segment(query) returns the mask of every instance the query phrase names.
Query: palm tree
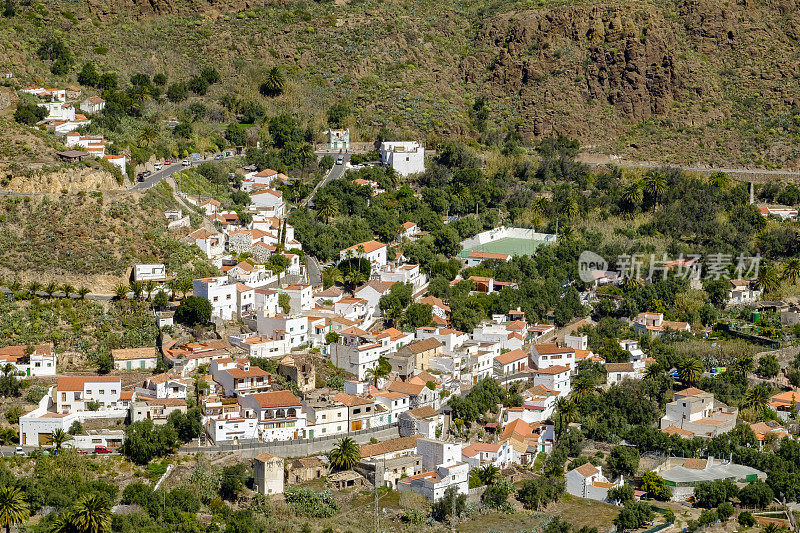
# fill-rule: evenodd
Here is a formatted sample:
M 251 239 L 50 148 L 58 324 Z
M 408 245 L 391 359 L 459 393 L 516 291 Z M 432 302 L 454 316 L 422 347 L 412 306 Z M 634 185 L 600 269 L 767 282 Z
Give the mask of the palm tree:
M 654 379 L 659 376 L 663 373 L 663 369 L 658 363 L 654 364 L 648 365 L 645 371 L 645 379 Z
M 351 271 L 344 275 L 344 282 L 345 286 L 351 294 L 353 294 L 357 286 L 366 281 L 367 277 L 361 270 L 357 269 Z
M 566 201 L 562 208 L 562 212 L 568 219 L 572 220 L 578 215 L 579 211 L 579 205 L 574 197 L 570 196 Z
M 183 278 L 178 281 L 177 288 L 182 294 L 183 299 L 185 299 L 188 292 L 192 290 L 193 286 L 192 279 L 188 278 Z
M 559 437 L 563 434 L 567 426 L 575 420 L 578 414 L 577 405 L 572 400 L 561 398 L 560 397 L 556 404 L 556 409 L 558 413 L 560 422 L 559 429 Z
M 546 197 L 540 196 L 535 199 L 531 207 L 534 214 L 544 215 L 547 210 L 548 206 L 548 201 Z
M 10 528 L 25 521 L 30 515 L 29 507 L 22 492 L 19 488 L 8 486 L 0 487 L 0 527 L 5 527 L 6 533 L 10 533 Z
M 365 373 L 368 377 L 368 379 L 372 379 L 376 388 L 378 387 L 378 380 L 383 378 L 387 376 L 391 373 L 391 366 L 388 361 L 384 356 L 380 356 L 378 362 L 374 368 L 370 368 L 365 371 Z
M 643 199 L 643 193 L 639 183 L 633 183 L 624 189 L 621 195 L 622 200 L 629 206 L 632 212 L 642 201 Z
M 72 523 L 70 511 L 64 511 L 53 520 L 50 523 L 48 531 L 50 533 L 75 533 L 75 528 Z
M 42 284 L 36 281 L 32 281 L 34 282 L 30 282 L 27 286 L 27 289 L 31 297 L 35 297 L 42 289 Z
M 495 483 L 500 477 L 500 469 L 496 466 L 492 464 L 489 464 L 481 468 L 476 469 L 478 478 L 483 485 L 490 485 Z
M 328 287 L 337 283 L 343 283 L 344 279 L 341 271 L 337 267 L 333 266 L 329 266 L 324 269 L 322 275 L 323 279 Z
M 7 363 L 0 367 L 0 372 L 2 373 L 4 378 L 18 374 L 17 373 L 17 367 L 11 363 Z
M 626 276 L 623 281 L 623 289 L 628 292 L 635 290 L 641 286 L 639 280 L 632 276 Z
M 699 380 L 704 370 L 702 363 L 696 359 L 687 357 L 677 363 L 676 368 L 682 383 L 687 387 L 695 385 Z
M 766 387 L 756 386 L 746 391 L 746 393 L 742 407 L 751 408 L 757 413 L 762 413 L 768 405 L 770 397 L 769 393 Z
M 50 441 L 53 446 L 55 446 L 56 451 L 59 451 L 64 442 L 72 439 L 72 436 L 70 435 L 62 429 L 58 428 L 53 431 L 50 438 Z
M 166 285 L 167 287 L 170 291 L 170 296 L 173 300 L 175 297 L 176 292 L 178 292 L 178 284 L 179 284 L 177 279 L 171 279 L 167 281 Z
M 141 298 L 144 288 L 144 284 L 140 281 L 134 280 L 130 282 L 130 290 L 133 294 L 135 300 L 137 300 Z
M 127 295 L 130 289 L 126 286 L 121 284 L 117 284 L 114 288 L 115 297 L 119 300 L 123 300 L 127 298 Z
M 653 198 L 653 211 L 654 213 L 659 200 L 659 198 L 664 194 L 666 187 L 666 181 L 659 171 L 649 171 L 643 180 L 644 188 L 648 195 Z
M 583 399 L 589 396 L 596 391 L 593 381 L 585 376 L 578 376 L 573 383 L 573 387 L 572 390 L 575 395 L 577 399 Z
M 756 282 L 757 286 L 762 290 L 765 295 L 772 293 L 777 290 L 780 285 L 777 274 L 774 267 L 769 264 L 765 264 L 760 267 Z
M 151 122 L 144 126 L 139 135 L 139 141 L 143 144 L 148 146 L 152 146 L 158 139 L 159 135 L 159 131 L 157 123 Z
M 77 291 L 77 293 L 79 297 L 79 299 L 83 300 L 90 293 L 89 289 L 84 286 L 81 286 Z
M 45 285 L 43 289 L 46 294 L 48 299 L 52 299 L 53 295 L 59 290 L 59 285 L 52 281 Z
M 149 280 L 145 282 L 144 287 L 144 291 L 146 292 L 147 296 L 147 300 L 150 301 L 151 299 L 152 292 L 156 289 L 157 285 L 157 283 L 153 280 Z
M 286 80 L 282 70 L 276 66 L 270 69 L 259 89 L 264 96 L 275 97 L 280 95 L 284 91 Z
M 70 298 L 72 294 L 76 292 L 75 287 L 70 284 L 66 283 L 65 283 L 61 285 L 60 290 L 63 293 L 65 298 Z
M 392 306 L 386 311 L 385 316 L 386 320 L 394 326 L 401 322 L 403 318 L 404 310 L 399 306 Z
M 792 258 L 785 264 L 783 269 L 782 278 L 788 281 L 793 285 L 797 282 L 798 278 L 800 278 L 800 258 Z
M 110 529 L 111 523 L 111 510 L 108 502 L 102 495 L 94 493 L 85 496 L 80 499 L 71 515 L 70 521 L 78 533 L 101 533 Z
M 762 530 L 762 533 L 780 533 L 780 532 L 782 528 L 776 524 L 771 522 L 767 524 L 766 524 Z
M 337 469 L 343 470 L 350 469 L 361 460 L 360 452 L 360 448 L 353 438 L 349 437 L 343 437 L 337 441 L 333 448 L 328 454 L 331 466 Z
M 324 218 L 326 222 L 329 222 L 331 218 L 335 217 L 338 213 L 338 202 L 329 194 L 325 194 L 319 196 L 315 201 L 314 206 L 316 209 L 318 218 Z

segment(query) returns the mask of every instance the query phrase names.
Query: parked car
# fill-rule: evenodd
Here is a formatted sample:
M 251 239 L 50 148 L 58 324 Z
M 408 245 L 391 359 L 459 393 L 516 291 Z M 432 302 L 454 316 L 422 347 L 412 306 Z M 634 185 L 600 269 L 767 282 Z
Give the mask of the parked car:
M 167 166 L 171 165 L 172 163 L 172 161 L 170 160 L 165 160 L 164 165 Z
M 184 159 L 182 162 L 182 166 L 186 167 L 191 165 L 190 161 L 188 159 Z
M 338 165 L 342 165 L 344 161 L 344 160 L 343 156 L 339 156 L 336 160 L 336 164 Z
M 214 158 L 215 160 L 219 160 L 223 159 L 223 155 L 221 154 L 217 154 Z
M 22 446 L 17 446 L 14 450 L 14 455 L 25 455 L 25 450 L 22 449 Z
M 77 453 L 80 454 L 88 454 L 88 450 L 84 449 L 77 449 Z
M 141 172 L 137 174 L 137 181 L 141 182 L 144 181 L 144 174 Z
M 95 454 L 109 454 L 113 452 L 110 449 L 105 446 L 95 446 L 94 451 Z
M 156 171 L 160 171 L 163 167 L 164 166 L 160 163 L 156 163 L 154 164 L 154 168 Z
M 148 170 L 143 172 L 143 177 L 146 178 L 152 175 L 152 172 Z

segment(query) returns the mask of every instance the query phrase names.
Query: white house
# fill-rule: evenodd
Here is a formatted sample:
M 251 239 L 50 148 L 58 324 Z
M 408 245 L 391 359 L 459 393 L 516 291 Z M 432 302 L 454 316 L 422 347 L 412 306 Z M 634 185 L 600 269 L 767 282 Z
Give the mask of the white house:
M 283 292 L 289 296 L 290 299 L 291 313 L 298 313 L 312 309 L 313 303 L 312 286 L 307 284 L 294 284 L 286 287 Z
M 422 495 L 432 502 L 440 501 L 448 487 L 455 487 L 458 494 L 468 494 L 468 477 L 470 465 L 462 460 L 462 445 L 428 438 L 418 438 L 417 443 L 417 454 L 422 458 L 422 465 L 426 470 L 422 473 L 404 478 L 397 483 L 397 487 L 400 492 L 412 491 Z
M 243 349 L 248 357 L 275 358 L 284 356 L 290 352 L 289 340 L 285 338 L 276 339 L 258 336 L 259 335 L 251 333 L 249 334 L 241 334 L 230 336 L 229 341 L 232 345 Z
M 666 412 L 660 421 L 660 427 L 663 432 L 670 433 L 679 433 L 685 436 L 713 437 L 730 431 L 734 428 L 738 415 L 738 408 L 730 407 L 716 400 L 712 394 L 696 388 L 691 387 L 675 393 L 674 400 L 666 405 Z
M 375 280 L 371 280 L 356 289 L 354 293 L 354 297 L 366 300 L 372 314 L 380 313 L 379 304 L 380 298 L 388 294 L 393 283 L 388 283 Z
M 278 313 L 279 305 L 279 295 L 278 290 L 266 288 L 255 288 L 255 307 L 257 311 L 259 311 L 268 316 Z
M 276 314 L 271 316 L 264 316 L 258 313 L 257 318 L 257 329 L 260 335 L 275 339 L 287 339 L 290 348 L 295 348 L 308 343 L 310 341 L 309 332 L 309 322 L 308 317 L 297 315 Z
M 762 292 L 753 281 L 749 280 L 730 280 L 727 305 L 737 305 L 755 302 L 761 296 Z
M 379 151 L 380 159 L 382 165 L 392 167 L 400 176 L 407 176 L 413 174 L 425 172 L 424 148 L 419 143 L 414 141 L 406 142 L 390 142 L 386 141 L 381 144 Z
M 526 380 L 530 377 L 529 360 L 529 354 L 521 349 L 517 349 L 500 354 L 494 358 L 494 374 L 504 382 L 520 380 Z
M 276 494 L 280 494 L 284 492 L 284 459 L 266 452 L 263 452 L 255 457 L 254 464 L 254 490 L 260 494 L 267 495 Z
M 187 399 L 188 382 L 180 377 L 166 373 L 162 373 L 150 377 L 145 380 L 142 387 L 136 389 L 137 394 L 160 399 Z
M 531 347 L 531 359 L 534 366 L 539 369 L 545 369 L 551 366 L 564 366 L 570 370 L 576 369 L 575 362 L 575 349 L 567 346 L 560 346 L 556 344 L 548 343 L 534 344 Z
M 400 282 L 401 283 L 409 283 L 413 286 L 415 290 L 422 288 L 425 284 L 427 280 L 426 274 L 420 271 L 419 265 L 407 264 L 396 266 L 386 264 L 378 273 L 378 277 L 381 282 L 388 283 Z
M 400 434 L 404 437 L 418 434 L 424 437 L 433 439 L 437 437 L 437 432 L 443 428 L 444 416 L 431 406 L 426 406 L 405 411 L 399 414 L 397 418 L 399 425 Z
M 133 276 L 135 280 L 144 282 L 149 281 L 153 281 L 162 282 L 167 280 L 166 266 L 163 264 L 136 264 L 133 268 Z
M 570 392 L 571 386 L 570 369 L 565 366 L 560 365 L 556 365 L 540 369 L 536 369 L 532 370 L 532 374 L 534 385 L 542 385 L 548 389 L 556 391 L 565 396 Z
M 349 258 L 362 258 L 367 259 L 375 270 L 386 265 L 387 259 L 387 245 L 374 240 L 362 242 L 340 251 L 339 258 L 341 262 Z
M 572 470 L 565 475 L 566 481 L 566 491 L 574 496 L 601 501 L 607 501 L 608 491 L 624 484 L 622 478 L 613 483 L 603 476 L 601 466 L 594 467 L 590 462 Z
M 415 222 L 407 221 L 401 225 L 401 229 L 398 232 L 398 239 L 401 240 L 405 238 L 412 239 L 418 236 L 420 231 L 418 226 Z
M 38 103 L 39 107 L 45 108 L 48 112 L 46 120 L 73 121 L 76 119 L 75 109 L 71 104 L 59 102 L 48 102 L 46 103 Z
M 195 244 L 204 252 L 206 256 L 210 258 L 218 256 L 224 253 L 224 235 L 217 233 L 213 233 L 203 227 L 191 233 L 186 239 Z
M 488 465 L 492 465 L 500 469 L 508 468 L 513 462 L 513 448 L 508 439 L 498 444 L 479 442 L 473 443 L 462 449 L 462 461 L 467 463 L 473 468 L 480 468 Z
M 66 414 L 88 410 L 87 403 L 95 401 L 100 410 L 115 409 L 122 407 L 120 403 L 122 390 L 121 380 L 119 376 L 65 376 L 59 378 L 55 392 L 57 413 Z
M 56 363 L 57 357 L 51 344 L 43 344 L 30 347 L 26 345 L 17 345 L 0 348 L 0 366 L 4 366 L 9 363 L 14 367 L 19 376 L 52 376 L 56 375 Z
M 141 348 L 115 349 L 111 350 L 111 355 L 114 363 L 114 367 L 119 370 L 130 370 L 153 369 L 157 366 L 158 357 L 157 352 L 155 347 L 143 347 Z
M 283 218 L 286 213 L 286 204 L 283 199 L 281 191 L 267 188 L 263 189 L 258 189 L 249 193 L 252 205 L 254 209 L 265 214 L 278 218 Z
M 306 423 L 307 413 L 303 410 L 301 401 L 289 391 L 283 390 L 243 396 L 239 397 L 238 401 L 241 407 L 241 413 L 246 418 L 254 418 L 258 421 L 257 432 L 259 440 L 264 441 L 290 440 L 304 438 L 306 431 Z
M 351 336 L 341 335 L 340 342 L 329 346 L 330 356 L 331 362 L 337 367 L 356 375 L 358 380 L 365 380 L 367 375 L 366 371 L 375 368 L 381 355 L 384 353 L 384 348 L 380 343 L 372 341 L 363 336 Z
M 227 396 L 235 396 L 248 395 L 266 391 L 270 388 L 269 375 L 266 371 L 259 367 L 250 365 L 248 360 L 236 362 L 228 358 L 212 360 L 211 371 L 214 380 L 222 387 L 223 393 Z
M 193 280 L 193 294 L 199 297 L 206 298 L 211 303 L 212 309 L 212 316 L 218 317 L 227 320 L 232 320 L 237 313 L 237 283 L 229 280 L 227 276 L 218 276 L 209 278 L 197 279 Z
M 99 113 L 104 109 L 106 104 L 105 100 L 98 96 L 92 96 L 81 102 L 80 107 L 81 111 L 85 113 L 91 114 L 95 114 Z
M 625 379 L 640 379 L 643 375 L 635 369 L 633 363 L 629 362 L 627 363 L 606 363 L 604 367 L 607 373 L 607 379 L 606 383 L 610 385 L 621 382 Z
M 651 336 L 659 337 L 668 331 L 674 331 L 678 332 L 683 331 L 690 332 L 691 328 L 687 322 L 671 321 L 664 320 L 663 313 L 658 313 L 644 312 L 638 314 L 632 325 L 637 334 L 642 335 L 647 334 Z
M 328 151 L 347 151 L 350 147 L 350 134 L 349 129 L 341 130 L 332 130 L 330 129 L 326 131 L 327 147 Z

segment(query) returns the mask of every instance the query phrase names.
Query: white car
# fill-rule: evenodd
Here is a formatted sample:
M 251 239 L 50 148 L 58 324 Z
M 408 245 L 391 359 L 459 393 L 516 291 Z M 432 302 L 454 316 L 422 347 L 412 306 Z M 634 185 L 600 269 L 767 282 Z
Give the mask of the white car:
M 155 171 L 159 171 L 162 170 L 163 166 L 163 164 L 161 163 L 155 163 L 154 166 Z
M 13 453 L 17 456 L 25 456 L 26 454 L 22 447 L 19 446 L 15 448 L 15 453 Z
M 190 166 L 191 163 L 190 162 L 188 159 L 184 159 L 182 162 L 182 166 L 186 167 Z
M 344 161 L 344 160 L 343 156 L 339 156 L 336 161 L 336 165 L 342 165 Z

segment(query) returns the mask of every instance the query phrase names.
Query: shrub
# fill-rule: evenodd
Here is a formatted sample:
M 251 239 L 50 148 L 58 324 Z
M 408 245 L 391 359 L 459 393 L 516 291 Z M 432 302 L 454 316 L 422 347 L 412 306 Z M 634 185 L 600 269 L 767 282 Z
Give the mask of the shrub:
M 33 125 L 42 120 L 49 114 L 46 109 L 35 104 L 20 104 L 15 111 L 14 118 L 16 122 L 28 125 Z
M 750 527 L 754 526 L 756 522 L 755 519 L 751 513 L 747 511 L 743 511 L 737 516 L 738 523 L 744 527 Z

